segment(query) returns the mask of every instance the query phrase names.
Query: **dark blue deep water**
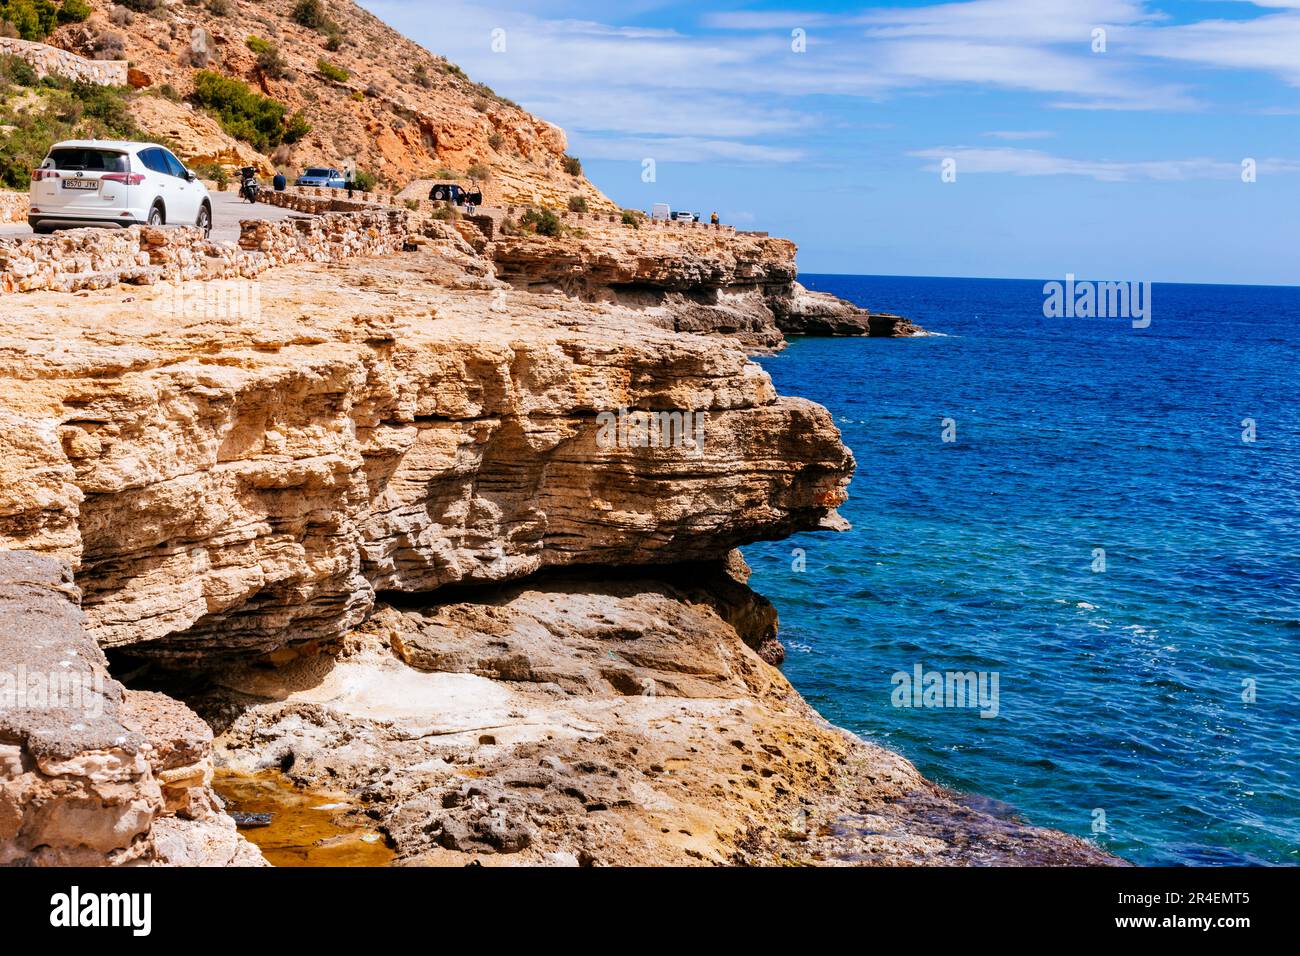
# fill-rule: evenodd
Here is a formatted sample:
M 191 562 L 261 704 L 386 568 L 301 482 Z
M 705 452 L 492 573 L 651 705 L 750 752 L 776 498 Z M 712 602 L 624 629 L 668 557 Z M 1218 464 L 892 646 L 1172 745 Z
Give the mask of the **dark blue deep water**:
M 779 608 L 789 679 L 828 719 L 907 756 L 927 775 L 949 786 L 1004 801 L 1025 819 L 1092 838 L 1110 851 L 1142 864 L 1300 864 L 1300 288 L 1155 285 L 1151 326 L 1141 331 L 1122 319 L 1044 319 L 1042 281 L 804 275 L 803 283 L 880 311 L 899 311 L 940 336 L 899 340 L 803 339 L 763 363 L 782 393 L 806 396 L 828 407 L 859 464 L 842 514 L 855 526 L 849 534 L 816 533 L 746 548 L 755 587 Z M 894 707 L 891 674 L 923 670 L 997 672 L 1000 710 L 992 720 L 969 708 Z M 942 442 L 943 419 L 954 419 L 956 441 Z M 1242 441 L 1246 418 L 1255 420 L 1256 442 Z M 804 549 L 806 568 L 793 571 L 793 549 Z M 1104 549 L 1105 571 L 1093 571 L 1097 548 Z M 1105 814 L 1106 832 L 1093 833 L 1098 809 Z

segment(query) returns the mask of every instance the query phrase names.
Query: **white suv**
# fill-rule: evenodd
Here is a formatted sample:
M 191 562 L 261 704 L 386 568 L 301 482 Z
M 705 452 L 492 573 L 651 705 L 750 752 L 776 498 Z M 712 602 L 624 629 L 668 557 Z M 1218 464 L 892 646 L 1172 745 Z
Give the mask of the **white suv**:
M 29 222 L 35 233 L 44 234 L 59 228 L 96 225 L 172 224 L 193 224 L 210 233 L 212 222 L 212 205 L 206 186 L 168 150 L 156 144 L 92 140 L 55 143 L 40 167 L 32 171 Z

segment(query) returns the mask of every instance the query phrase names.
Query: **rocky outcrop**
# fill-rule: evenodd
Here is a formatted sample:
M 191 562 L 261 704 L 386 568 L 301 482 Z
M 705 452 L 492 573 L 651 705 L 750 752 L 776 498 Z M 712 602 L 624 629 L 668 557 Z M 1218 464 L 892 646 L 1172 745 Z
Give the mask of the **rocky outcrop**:
M 887 337 L 922 334 L 911 322 L 893 314 L 873 313 L 827 294 L 810 292 L 797 282 L 796 247 L 791 241 L 754 234 L 683 229 L 669 230 L 582 222 L 557 237 L 509 233 L 496 237 L 489 250 L 502 279 L 521 289 L 562 292 L 585 300 L 614 302 L 638 310 L 646 320 L 677 331 L 732 337 L 752 351 L 772 351 L 783 347 L 785 335 L 865 335 Z
M 287 642 L 338 637 L 365 618 L 379 591 L 430 592 L 451 585 L 509 580 L 555 566 L 661 564 L 717 558 L 741 543 L 835 524 L 853 463 L 826 411 L 804 400 L 777 397 L 766 374 L 734 348 L 649 327 L 625 310 L 512 293 L 460 268 L 468 245 L 450 237 L 408 256 L 268 273 L 260 282 L 256 314 L 176 310 L 166 286 L 102 294 L 70 313 L 54 293 L 25 295 L 6 328 L 0 385 L 11 420 L 0 470 L 0 542 L 60 555 L 77 564 L 89 629 L 102 645 L 179 660 L 268 651 Z M 628 434 L 602 433 L 602 418 L 629 409 L 690 416 L 703 441 L 649 447 Z
M 494 275 L 493 245 L 474 223 L 424 222 L 389 256 L 318 261 L 250 231 L 243 253 L 294 256 L 295 268 L 264 271 L 246 310 L 201 297 L 214 283 L 144 285 L 12 296 L 0 348 L 0 548 L 27 550 L 0 579 L 0 659 L 101 675 L 100 717 L 19 709 L 0 718 L 0 828 L 3 862 L 257 864 L 211 790 L 213 762 L 236 774 L 280 767 L 298 785 L 346 794 L 338 814 L 363 815 L 384 833 L 400 863 L 1102 864 L 1116 862 L 1081 840 L 988 814 L 925 779 L 905 760 L 824 723 L 770 664 L 781 659 L 775 608 L 749 590 L 735 545 L 807 530 L 835 530 L 854 462 L 824 408 L 778 394 L 735 339 L 686 333 L 681 303 L 714 294 L 740 316 L 796 293 L 790 256 L 772 241 L 750 236 L 642 265 L 591 262 L 606 284 L 565 290 L 554 265 L 508 236 L 521 270 L 512 286 Z M 124 679 L 171 691 L 128 690 L 106 677 L 104 647 Z
M 787 335 L 830 336 L 907 337 L 927 334 L 909 320 L 896 314 L 873 312 L 826 293 L 812 292 L 796 282 L 771 300 L 777 326 Z
M 473 860 L 506 865 L 874 864 L 879 865 L 1101 864 L 1115 861 L 1084 841 L 983 812 L 923 778 L 906 760 L 827 725 L 741 638 L 711 597 L 727 574 L 715 564 L 662 578 L 646 572 L 611 576 L 559 573 L 415 604 L 379 607 L 338 660 L 310 653 L 275 669 L 243 667 L 221 673 L 218 687 L 196 703 L 222 730 L 216 745 L 223 764 L 246 773 L 284 765 L 299 786 L 342 788 L 360 798 L 366 818 L 385 831 L 403 865 L 462 865 Z
M 127 690 L 108 676 L 105 655 L 85 631 L 70 567 L 61 561 L 28 552 L 0 552 L 0 864 L 75 865 L 188 862 L 197 865 L 262 865 L 260 854 L 240 837 L 212 790 L 212 731 L 181 703 L 159 694 Z

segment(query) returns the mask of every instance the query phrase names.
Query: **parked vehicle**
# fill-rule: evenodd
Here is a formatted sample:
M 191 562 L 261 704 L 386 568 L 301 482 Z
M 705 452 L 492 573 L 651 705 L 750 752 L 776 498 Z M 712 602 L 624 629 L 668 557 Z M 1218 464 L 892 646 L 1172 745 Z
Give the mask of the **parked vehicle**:
M 665 203 L 655 203 L 652 208 L 650 215 L 650 219 L 661 220 L 669 220 L 671 217 L 671 211 L 669 205 Z
M 243 167 L 241 171 L 241 185 L 239 191 L 239 197 L 254 205 L 258 200 L 260 186 L 256 177 L 256 169 L 252 167 Z
M 120 141 L 79 140 L 56 143 L 31 177 L 29 223 L 34 232 L 44 235 L 57 229 L 101 225 L 129 226 L 133 225 L 194 224 L 209 234 L 212 224 L 212 203 L 205 185 L 168 150 L 158 144 Z
M 430 189 L 429 199 L 435 201 L 450 201 L 457 205 L 472 205 L 476 206 L 482 204 L 482 192 L 478 190 L 469 191 L 457 184 L 451 183 L 440 183 L 435 185 Z
M 672 214 L 672 218 L 674 221 L 685 222 L 695 222 L 699 221 L 698 216 L 692 212 L 686 211 L 677 211 Z
M 299 176 L 295 182 L 296 186 L 344 189 L 347 185 L 346 178 L 343 173 L 334 168 L 314 167 L 305 170 L 303 174 Z

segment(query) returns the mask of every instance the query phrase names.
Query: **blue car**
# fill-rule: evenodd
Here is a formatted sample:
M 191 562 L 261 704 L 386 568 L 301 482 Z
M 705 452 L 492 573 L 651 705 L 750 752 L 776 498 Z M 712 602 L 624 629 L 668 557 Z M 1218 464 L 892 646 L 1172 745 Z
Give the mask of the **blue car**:
M 344 175 L 336 169 L 330 168 L 308 168 L 296 181 L 296 186 L 333 188 L 340 189 L 346 188 L 346 183 Z

